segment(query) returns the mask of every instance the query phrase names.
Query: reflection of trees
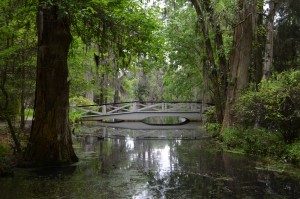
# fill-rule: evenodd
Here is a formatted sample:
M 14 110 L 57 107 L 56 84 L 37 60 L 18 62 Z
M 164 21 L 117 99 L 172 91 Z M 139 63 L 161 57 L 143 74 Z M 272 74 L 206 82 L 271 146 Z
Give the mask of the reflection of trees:
M 193 141 L 185 141 L 175 147 L 175 155 L 178 159 L 180 170 L 172 173 L 164 179 L 156 180 L 150 176 L 150 182 L 154 180 L 155 183 L 164 182 L 164 187 L 178 187 L 179 191 L 182 190 L 184 196 L 188 196 L 194 198 L 244 198 L 250 196 L 256 198 L 268 198 L 281 197 L 289 195 L 284 185 L 286 180 L 281 179 L 272 172 L 255 170 L 255 165 L 256 163 L 254 158 L 250 159 L 243 156 L 226 153 L 220 151 L 212 150 L 210 146 L 205 144 L 205 142 Z M 165 196 L 168 198 L 177 194 L 171 189 L 165 192 Z M 286 185 L 292 190 L 298 187 L 300 183 L 298 181 L 296 186 L 292 186 Z M 184 188 L 189 191 L 184 192 Z
M 264 171 L 259 171 L 255 169 L 255 162 L 242 156 L 234 155 L 212 150 L 210 145 L 204 141 L 198 140 L 133 140 L 126 137 L 116 139 L 107 139 L 95 142 L 98 150 L 97 159 L 88 161 L 87 169 L 94 169 L 93 173 L 100 176 L 103 174 L 114 177 L 116 173 L 119 175 L 117 179 L 114 178 L 106 184 L 111 192 L 115 192 L 115 188 L 114 181 L 121 181 L 125 179 L 139 178 L 139 182 L 130 181 L 131 186 L 130 191 L 138 190 L 140 187 L 155 198 L 243 198 L 248 197 L 258 198 L 278 196 L 279 197 L 286 195 L 295 195 L 299 194 L 296 188 L 300 187 L 299 182 L 286 184 L 292 179 L 281 179 L 273 173 Z

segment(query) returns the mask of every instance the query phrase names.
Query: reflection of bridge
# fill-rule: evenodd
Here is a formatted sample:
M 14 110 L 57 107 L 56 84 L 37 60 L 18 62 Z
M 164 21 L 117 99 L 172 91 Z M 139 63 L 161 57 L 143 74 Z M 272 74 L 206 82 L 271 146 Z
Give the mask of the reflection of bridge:
M 93 126 L 85 128 L 82 132 L 87 135 L 93 136 L 93 135 L 99 138 L 116 138 L 121 139 L 119 138 L 132 139 L 192 139 L 207 138 L 208 136 L 201 122 L 192 122 L 182 125 L 161 126 L 149 125 L 145 124 L 141 122 L 130 122 L 112 123 L 108 123 L 96 122 Z
M 124 103 L 109 104 L 99 105 L 82 106 L 72 107 L 81 112 L 81 119 L 84 121 L 103 120 L 112 119 L 116 119 L 129 121 L 131 120 L 135 121 L 142 120 L 149 117 L 163 116 L 164 117 L 168 116 L 175 117 L 180 117 L 185 118 L 191 120 L 201 120 L 203 116 L 202 113 L 209 109 L 210 105 L 198 103 L 199 102 L 147 102 L 143 103 L 137 102 L 126 102 Z

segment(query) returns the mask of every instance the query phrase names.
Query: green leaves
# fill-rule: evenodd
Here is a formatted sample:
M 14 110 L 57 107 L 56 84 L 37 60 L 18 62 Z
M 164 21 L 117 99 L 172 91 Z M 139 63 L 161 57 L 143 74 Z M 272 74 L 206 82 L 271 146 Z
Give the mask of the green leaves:
M 263 81 L 259 86 L 259 92 L 249 90 L 243 93 L 235 107 L 236 117 L 239 123 L 248 126 L 258 125 L 268 129 L 278 130 L 284 137 L 286 142 L 289 142 L 299 136 L 300 130 L 300 119 L 299 115 L 300 105 L 300 71 L 292 71 L 290 72 L 285 72 L 273 77 L 270 81 Z

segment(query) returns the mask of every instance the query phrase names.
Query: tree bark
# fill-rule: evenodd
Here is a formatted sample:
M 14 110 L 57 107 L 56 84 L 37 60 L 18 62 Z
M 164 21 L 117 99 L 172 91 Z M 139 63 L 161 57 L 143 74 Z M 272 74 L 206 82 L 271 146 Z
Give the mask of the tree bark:
M 218 122 L 222 124 L 223 118 L 223 103 L 222 92 L 220 86 L 219 75 L 217 71 L 218 71 L 216 64 L 212 45 L 211 41 L 209 37 L 209 30 L 205 20 L 204 19 L 204 15 L 200 2 L 197 0 L 191 0 L 192 3 L 196 11 L 198 18 L 199 24 L 200 22 L 202 32 L 205 40 L 205 44 L 206 52 L 208 59 L 209 63 L 209 67 L 208 75 L 210 80 L 212 84 L 213 97 L 216 109 L 216 117 Z M 216 36 L 219 40 L 218 36 L 217 35 Z M 214 13 L 209 13 L 212 14 Z
M 20 109 L 21 107 L 20 114 L 20 130 L 25 130 L 25 108 L 26 110 L 25 101 L 25 83 L 26 79 L 24 78 L 26 78 L 25 71 L 25 66 L 22 66 L 21 71 L 21 82 L 20 89 L 21 87 L 20 102 L 21 106 Z M 25 61 L 24 57 L 25 52 L 23 52 L 22 59 L 23 64 Z
M 256 20 L 256 27 L 255 31 L 254 38 L 253 37 L 255 43 L 253 51 L 253 68 L 254 70 L 252 76 L 251 81 L 255 81 L 256 85 L 256 89 L 258 89 L 258 85 L 261 81 L 263 74 L 263 54 L 265 46 L 264 44 L 265 42 L 265 35 L 260 32 L 261 28 L 263 28 L 263 24 L 264 20 L 263 14 L 264 10 L 263 5 L 264 0 L 259 0 L 262 1 L 258 4 L 262 4 L 257 7 L 257 12 L 258 14 Z
M 274 25 L 275 7 L 275 0 L 269 0 L 269 12 L 267 18 L 267 31 L 265 49 L 264 59 L 263 68 L 263 79 L 268 79 L 270 76 L 271 72 L 271 68 L 273 61 L 273 41 Z
M 252 44 L 253 35 L 253 31 L 255 27 L 256 7 L 256 0 L 238 0 L 238 9 L 236 14 L 237 24 L 234 28 L 233 43 L 233 49 L 230 62 L 230 80 L 228 86 L 226 103 L 225 107 L 224 118 L 222 126 L 222 130 L 228 127 L 233 125 L 235 121 L 233 109 L 241 93 L 241 90 L 245 88 L 248 84 L 249 80 L 249 69 L 251 64 Z
M 227 85 L 227 74 L 228 70 L 227 61 L 224 50 L 223 41 L 223 37 L 221 28 L 219 20 L 215 18 L 215 12 L 212 5 L 211 0 L 205 0 L 204 3 L 205 9 L 208 13 L 210 23 L 214 31 L 214 36 L 215 44 L 217 52 L 218 62 L 220 70 L 219 79 L 220 77 L 221 87 L 221 95 L 222 101 L 226 99 Z M 224 110 L 224 104 L 226 103 L 222 103 L 222 114 Z
M 115 70 L 114 79 L 114 103 L 116 103 L 120 102 L 120 84 L 118 74 L 119 74 L 118 70 L 118 66 Z
M 48 7 L 39 7 L 37 16 L 38 28 L 38 47 L 37 70 L 35 108 L 35 116 L 29 142 L 26 153 L 26 158 L 36 164 L 41 165 L 55 165 L 63 163 L 71 163 L 79 160 L 74 152 L 72 145 L 72 141 L 68 115 L 69 105 L 69 82 L 67 81 L 68 75 L 68 68 L 67 64 L 68 52 L 72 37 L 70 33 L 70 23 L 66 16 L 59 16 L 59 13 L 63 13 L 57 6 L 53 5 Z M 44 1 L 40 0 L 40 4 Z

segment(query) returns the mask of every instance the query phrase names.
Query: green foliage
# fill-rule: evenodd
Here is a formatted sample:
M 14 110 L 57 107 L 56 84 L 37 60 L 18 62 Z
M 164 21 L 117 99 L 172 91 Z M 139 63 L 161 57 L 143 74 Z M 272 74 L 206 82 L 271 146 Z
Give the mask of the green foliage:
M 245 145 L 243 146 L 246 153 L 251 154 L 263 156 L 267 156 L 280 157 L 284 154 L 285 148 L 285 143 L 283 138 L 281 134 L 276 132 L 271 132 L 264 129 L 248 129 L 244 131 L 245 139 Z
M 32 118 L 33 116 L 33 109 L 25 109 L 25 118 Z
M 211 135 L 214 137 L 220 136 L 219 135 L 219 133 L 221 128 L 221 124 L 217 123 L 206 123 L 206 131 Z
M 168 21 L 164 31 L 167 42 L 167 47 L 169 63 L 165 63 L 166 67 L 166 74 L 164 78 L 164 88 L 165 86 L 164 98 L 168 100 L 199 100 L 201 94 L 200 90 L 202 87 L 202 73 L 200 64 L 201 62 L 202 56 L 199 51 L 198 46 L 199 45 L 203 44 L 203 38 L 195 33 L 195 24 L 197 24 L 197 17 L 194 8 L 188 4 L 183 4 L 180 9 L 175 10 L 171 12 Z
M 288 145 L 287 148 L 286 153 L 287 151 L 287 156 L 289 161 L 295 164 L 300 164 L 300 142 L 298 141 L 297 141 L 293 143 Z
M 298 0 L 291 0 L 287 1 L 283 1 L 283 2 L 278 10 L 278 16 L 276 22 L 276 26 L 277 32 L 274 36 L 274 69 L 279 72 L 290 69 L 295 69 L 299 68 L 300 61 L 299 57 L 300 49 L 299 41 L 300 31 L 300 25 L 299 21 L 300 15 L 300 5 Z
M 300 126 L 300 71 L 292 71 L 290 72 L 284 72 L 272 78 L 268 81 L 263 81 L 259 86 L 259 92 L 248 90 L 243 93 L 235 107 L 236 117 L 238 123 L 244 126 L 251 127 L 255 125 L 275 131 L 279 131 L 283 136 L 286 142 L 290 142 L 299 136 Z
M 206 122 L 211 123 L 215 123 L 217 122 L 216 115 L 216 108 L 214 107 L 212 108 L 211 108 L 207 111 L 205 113 L 206 118 Z
M 8 146 L 0 142 L 0 176 L 3 176 L 12 175 L 12 162 L 9 156 L 10 156 L 10 151 Z
M 69 66 L 70 88 L 70 97 L 78 96 L 79 95 L 83 95 L 87 92 L 92 91 L 96 94 L 98 93 L 96 87 L 97 89 L 97 86 L 95 82 L 96 72 L 95 66 L 93 58 L 93 53 L 95 52 L 86 52 L 83 50 L 87 47 L 86 46 L 79 37 L 74 37 L 73 40 L 69 54 L 69 61 L 68 59 Z M 92 77 L 88 78 L 86 77 L 88 73 Z
M 1 76 L 0 81 L 0 118 L 2 119 L 5 117 L 13 120 L 19 115 L 21 102 L 26 102 L 29 104 L 32 100 L 32 96 L 34 92 L 34 78 L 35 71 L 34 67 L 36 63 L 34 56 L 36 53 L 36 35 L 35 31 L 36 9 L 36 0 L 2 0 L 0 6 L 0 72 Z
M 80 121 L 81 117 L 83 112 L 79 111 L 75 111 L 71 110 L 70 112 L 69 110 L 69 119 L 72 124 L 76 123 L 76 122 Z
M 96 104 L 92 101 L 84 97 L 80 96 L 76 96 L 71 98 L 70 97 L 70 101 L 69 99 L 71 105 L 74 106 L 81 106 L 90 105 L 94 105 Z
M 231 127 L 233 128 L 228 128 L 223 130 L 222 134 L 222 138 L 225 144 L 228 148 L 232 148 L 241 150 L 245 152 L 245 153 L 262 156 L 267 156 L 280 157 L 284 154 L 285 150 L 285 143 L 283 138 L 280 133 L 267 131 L 266 129 L 256 128 L 255 129 L 251 128 Z
M 143 2 L 121 0 L 123 1 L 107 0 L 91 0 L 82 2 L 75 1 L 68 7 L 73 26 L 72 27 L 72 33 L 76 38 L 73 43 L 71 53 L 73 54 L 70 58 L 71 96 L 83 95 L 87 92 L 92 92 L 99 99 L 100 103 L 111 102 L 117 98 L 134 100 L 134 91 L 127 89 L 131 82 L 127 83 L 129 77 L 125 74 L 132 72 L 137 68 L 142 68 L 149 71 L 153 68 L 164 58 L 163 47 L 164 42 L 160 30 L 162 23 L 159 19 L 158 13 L 153 9 L 144 7 Z M 98 60 L 96 65 L 94 55 Z
M 78 96 L 70 98 L 70 105 L 73 106 L 83 106 L 90 105 L 94 105 L 96 104 L 92 101 L 88 99 L 81 96 Z M 79 110 L 77 110 L 73 108 L 71 108 L 69 112 L 69 118 L 72 124 L 79 121 L 81 117 L 84 112 Z M 89 107 L 85 107 L 85 109 L 92 110 L 98 110 L 98 107 L 96 106 L 87 106 Z
M 243 149 L 244 144 L 245 140 L 245 138 L 243 136 L 243 130 L 239 129 L 241 128 L 234 127 L 230 127 L 232 128 L 227 128 L 222 131 L 222 137 L 221 137 L 226 146 L 229 148 Z
M 10 93 L 10 95 L 13 97 L 9 97 L 8 102 L 8 106 L 5 110 L 1 109 L 0 110 L 0 119 L 6 119 L 4 118 L 8 117 L 12 119 L 14 119 L 19 115 L 20 109 L 20 103 L 18 99 L 16 98 L 14 94 Z M 0 92 L 0 107 L 4 107 L 5 102 L 6 103 Z
M 0 142 L 0 157 L 6 156 L 10 154 L 10 150 L 8 146 L 3 144 L 3 143 Z

